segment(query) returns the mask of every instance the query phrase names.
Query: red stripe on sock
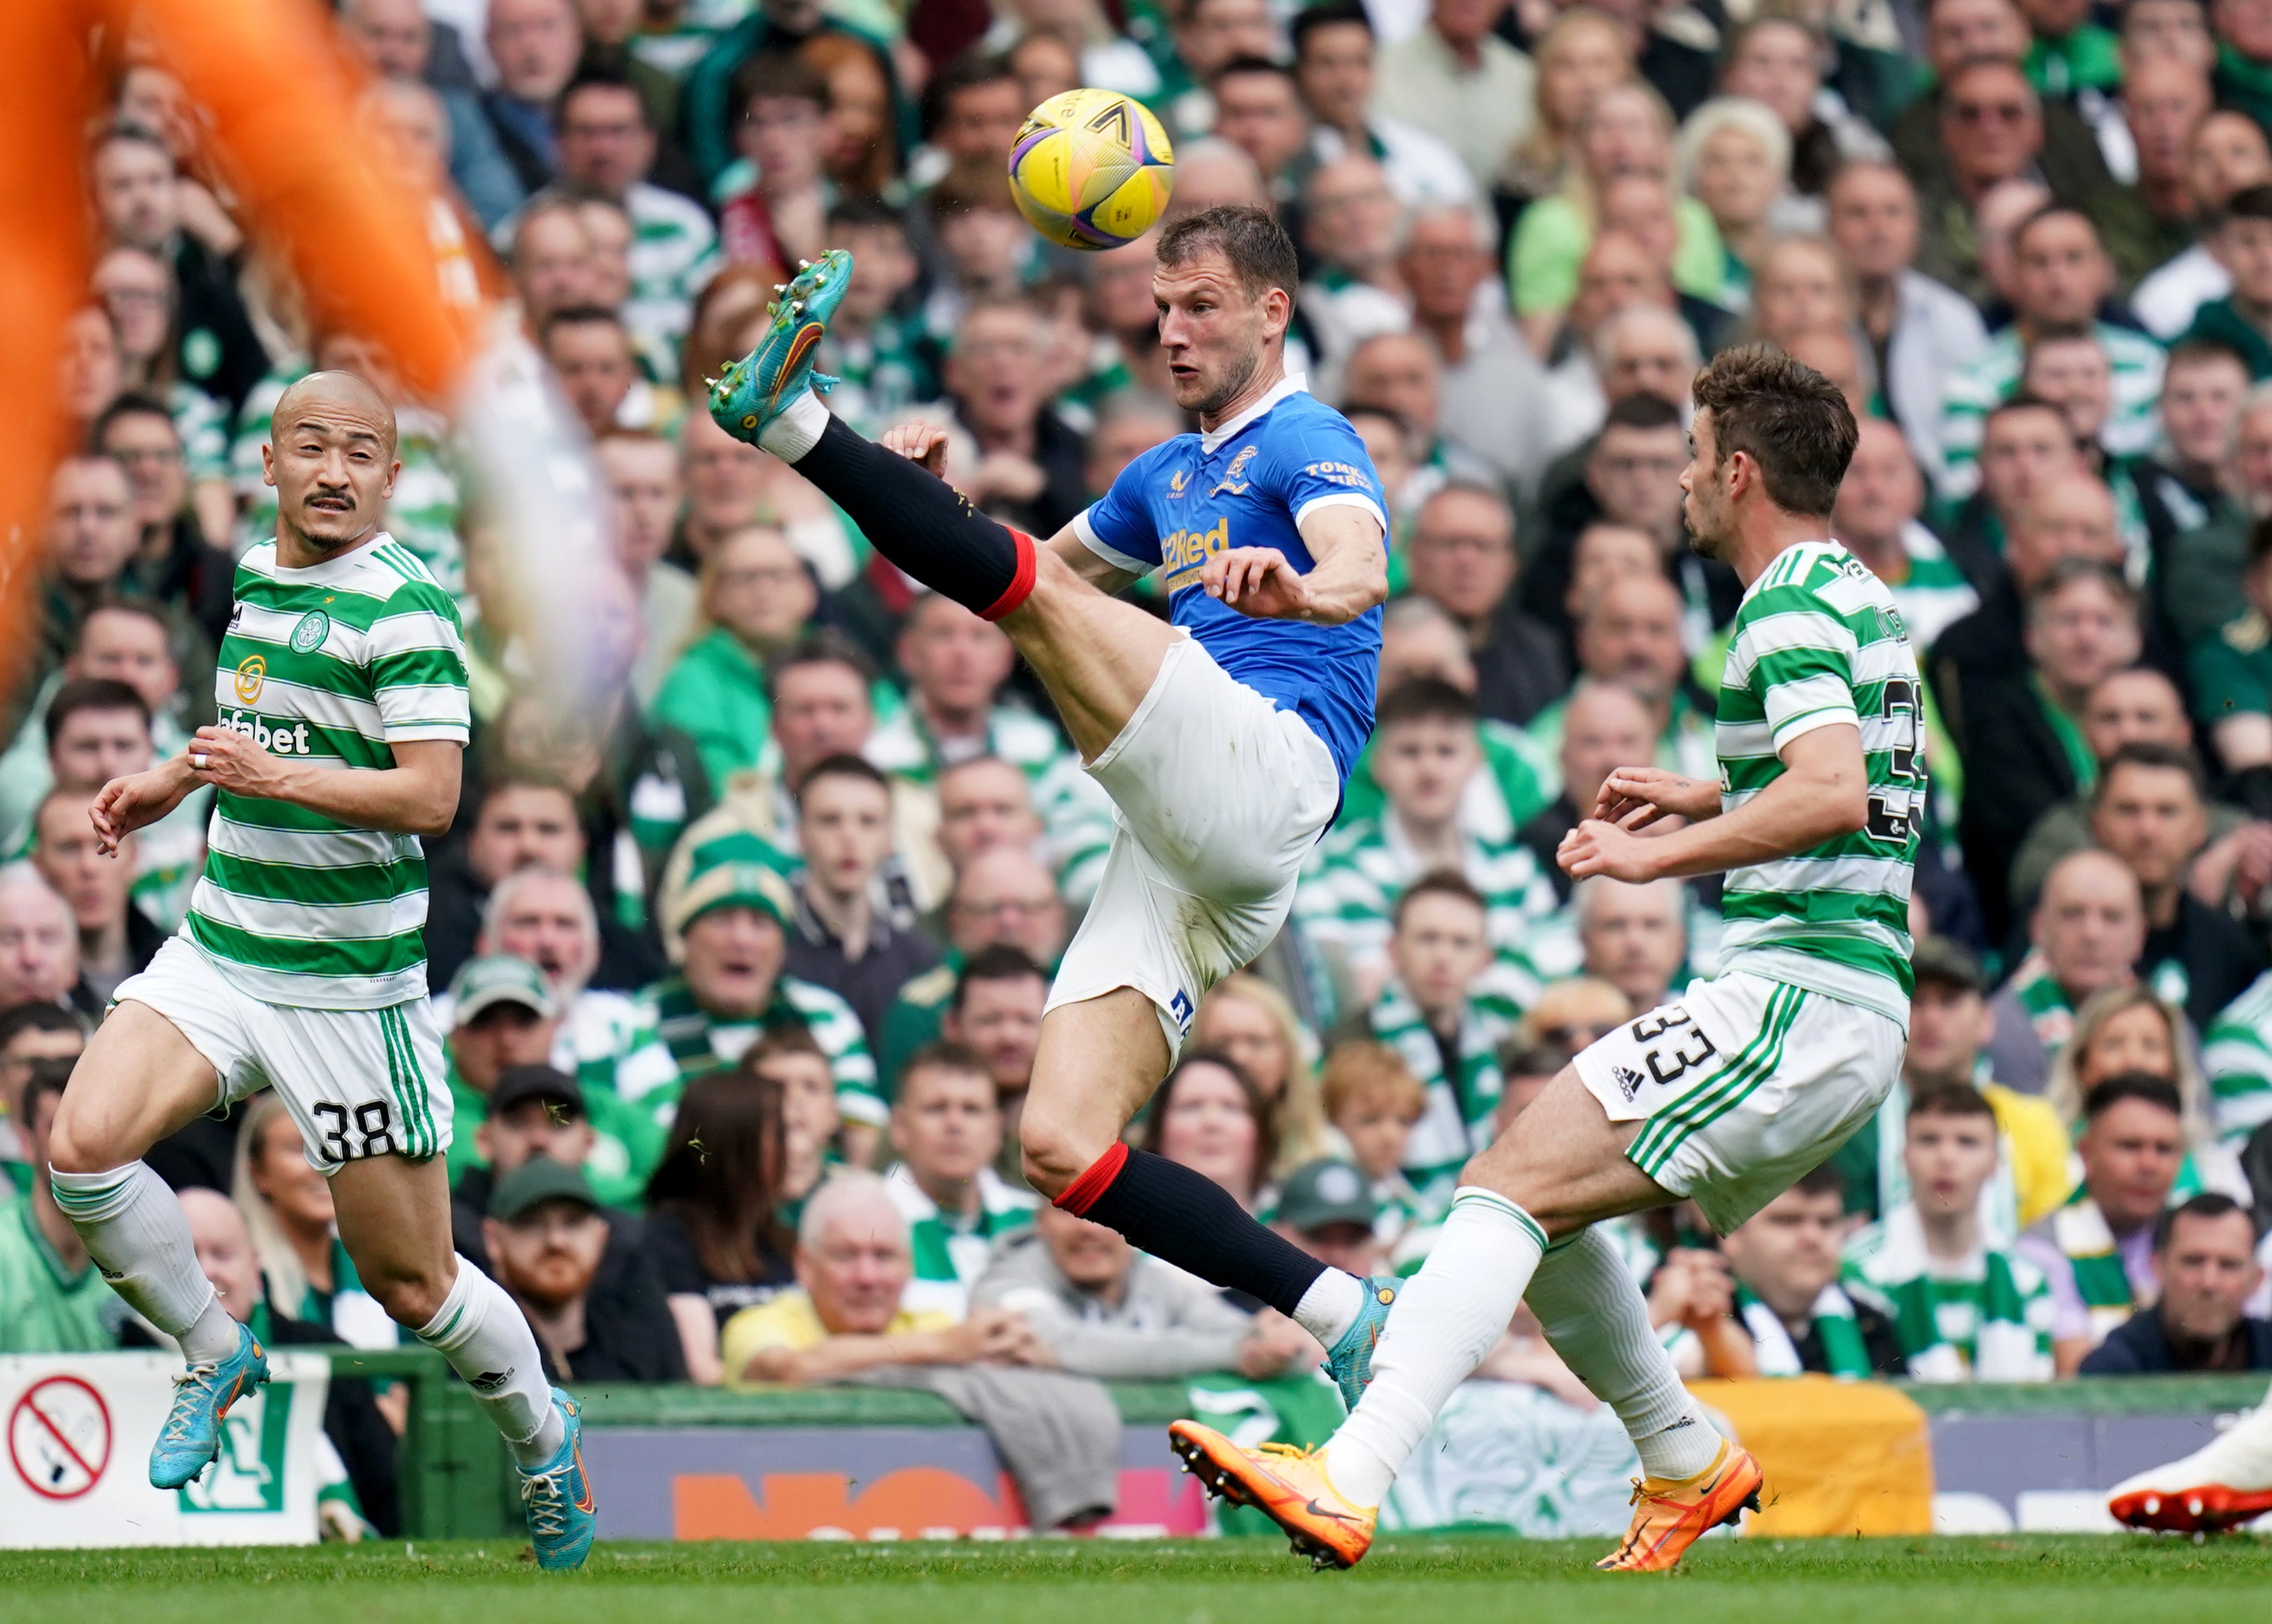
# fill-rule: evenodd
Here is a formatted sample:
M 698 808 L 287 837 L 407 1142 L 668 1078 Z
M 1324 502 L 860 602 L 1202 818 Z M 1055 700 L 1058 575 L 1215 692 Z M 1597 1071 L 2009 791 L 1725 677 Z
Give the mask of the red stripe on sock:
M 1011 528 L 1008 531 L 1015 542 L 1018 561 L 1013 580 L 994 602 L 981 612 L 982 617 L 990 622 L 998 621 L 1020 606 L 1031 593 L 1036 579 L 1037 561 L 1035 544 L 1030 535 Z
M 1078 1216 L 1085 1216 L 1089 1209 L 1119 1176 L 1130 1154 L 1125 1142 L 1117 1141 L 1056 1199 L 1054 1205 Z

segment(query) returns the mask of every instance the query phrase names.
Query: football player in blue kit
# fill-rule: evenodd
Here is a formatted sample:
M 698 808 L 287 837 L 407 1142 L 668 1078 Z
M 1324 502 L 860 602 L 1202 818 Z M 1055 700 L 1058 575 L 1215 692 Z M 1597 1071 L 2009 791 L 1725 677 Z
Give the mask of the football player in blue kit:
M 1116 834 L 1099 889 L 1052 986 L 1020 1130 L 1027 1178 L 1060 1207 L 1117 1230 L 1141 1250 L 1278 1308 L 1318 1337 L 1346 1398 L 1354 1403 L 1397 1283 L 1330 1269 L 1258 1223 L 1205 1175 L 1123 1144 L 1120 1132 L 1166 1075 L 1207 989 L 1262 953 L 1285 920 L 1302 861 L 1330 821 L 1371 727 L 1386 579 L 1386 506 L 1377 474 L 1351 425 L 1284 373 L 1283 349 L 1298 276 L 1291 241 L 1267 212 L 1228 206 L 1186 217 L 1160 235 L 1154 287 L 1176 398 L 1201 424 L 1133 460 L 1102 499 L 1041 543 L 979 513 L 943 480 L 945 431 L 910 424 L 873 445 L 830 415 L 817 393 L 835 381 L 811 370 L 814 352 L 851 275 L 850 256 L 833 251 L 782 288 L 764 341 L 713 387 L 710 410 L 726 430 L 788 461 L 848 513 L 885 556 L 916 580 L 1000 624 L 1049 690 L 1083 762 L 1117 805 Z M 1172 625 L 1110 595 L 1157 570 L 1170 593 Z

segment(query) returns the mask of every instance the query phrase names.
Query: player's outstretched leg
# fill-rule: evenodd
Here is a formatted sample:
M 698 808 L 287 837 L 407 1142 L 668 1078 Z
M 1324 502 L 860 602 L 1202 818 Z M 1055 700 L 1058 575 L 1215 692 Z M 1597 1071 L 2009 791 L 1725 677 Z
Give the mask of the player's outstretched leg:
M 139 1158 L 151 1144 L 193 1119 L 215 1101 L 219 1084 L 215 1070 L 169 1021 L 144 1003 L 122 1003 L 89 1043 L 58 1107 L 48 1147 L 53 1196 L 112 1288 L 129 1306 L 180 1345 L 189 1364 L 150 1456 L 150 1481 L 160 1489 L 177 1488 L 200 1473 L 220 1450 L 221 1418 L 235 1400 L 269 1379 L 265 1351 L 225 1310 L 197 1261 L 189 1224 L 172 1190 Z
M 518 1306 L 502 1286 L 451 1248 L 445 1167 L 438 1154 L 418 1161 L 395 1153 L 350 1161 L 332 1175 L 340 1234 L 364 1286 L 396 1321 L 445 1357 L 503 1437 L 518 1466 L 533 1545 L 540 1568 L 580 1567 L 592 1543 L 596 1509 L 577 1445 L 579 1428 L 574 1404 L 549 1386 L 534 1336 Z M 414 1056 L 423 1050 L 429 1026 L 414 1024 L 409 1034 Z M 420 1062 L 420 1075 L 439 1075 L 438 1062 Z
M 1373 1380 L 1346 1421 L 1319 1451 L 1297 1454 L 1245 1450 L 1197 1422 L 1179 1421 L 1170 1428 L 1171 1444 L 1212 1492 L 1262 1510 L 1287 1531 L 1296 1548 L 1324 1564 L 1351 1567 L 1369 1547 L 1379 1501 L 1454 1389 L 1480 1365 L 1510 1323 L 1546 1245 L 1546 1234 L 1528 1212 L 1493 1190 L 1466 1185 L 1458 1190 L 1426 1263 L 1406 1285 L 1372 1351 Z
M 1549 1344 L 1590 1390 L 1613 1409 L 1635 1444 L 1645 1477 L 1635 1481 L 1633 1520 L 1620 1546 L 1596 1566 L 1619 1572 L 1670 1568 L 1700 1535 L 1757 1507 L 1762 1474 L 1752 1455 L 1723 1437 L 1682 1384 L 1649 1321 L 1640 1287 L 1606 1236 L 1590 1228 L 1549 1246 L 1525 1296 Z
M 2272 1512 L 2272 1390 L 2263 1402 L 2194 1454 L 2136 1475 L 2110 1492 L 2109 1510 L 2117 1520 L 2133 1528 L 2181 1533 L 2220 1532 Z
M 918 464 L 864 439 L 831 415 L 817 394 L 837 381 L 813 370 L 813 357 L 850 281 L 852 256 L 833 249 L 803 267 L 769 309 L 773 323 L 752 354 L 731 365 L 712 388 L 709 405 L 713 418 L 729 433 L 781 458 L 840 505 L 886 557 L 916 580 L 990 620 L 999 619 L 1023 602 L 1033 587 L 1036 562 L 1033 539 L 980 514 L 959 492 Z

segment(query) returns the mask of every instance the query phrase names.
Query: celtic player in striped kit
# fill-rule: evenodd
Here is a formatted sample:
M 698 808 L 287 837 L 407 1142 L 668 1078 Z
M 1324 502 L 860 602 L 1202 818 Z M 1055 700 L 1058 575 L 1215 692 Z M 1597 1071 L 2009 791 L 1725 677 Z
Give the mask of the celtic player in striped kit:
M 400 472 L 394 415 L 371 385 L 347 372 L 316 372 L 287 388 L 273 414 L 264 475 L 278 494 L 277 535 L 244 555 L 216 677 L 220 721 L 198 731 L 182 755 L 103 787 L 89 812 L 107 853 L 205 784 L 218 790 L 206 864 L 182 932 L 116 992 L 114 1007 L 77 1066 L 51 1131 L 54 1195 L 118 1295 L 179 1343 L 189 1363 L 151 1456 L 150 1481 L 163 1490 L 193 1479 L 218 1453 L 228 1406 L 269 1378 L 265 1350 L 227 1313 L 199 1269 L 179 1202 L 140 1157 L 202 1113 L 273 1086 L 300 1128 L 308 1161 L 329 1178 L 340 1236 L 366 1290 L 464 1377 L 515 1454 L 537 1558 L 548 1568 L 581 1564 L 595 1520 L 574 1401 L 548 1385 L 533 1335 L 510 1296 L 452 1251 L 445 1163 L 452 1111 L 438 1034 L 426 999 L 424 836 L 446 832 L 456 809 L 468 720 L 467 667 L 454 603 L 416 558 L 378 527 Z
M 1648 766 L 1617 769 L 1557 854 L 1567 872 L 1637 883 L 1724 871 L 1726 930 L 1720 975 L 1593 1044 L 1467 1169 L 1429 1259 L 1394 1306 L 1374 1354 L 1371 1382 L 1349 1418 L 1319 1452 L 1245 1451 L 1210 1429 L 1179 1421 L 1170 1436 L 1206 1483 L 1267 1511 L 1317 1560 L 1347 1567 L 1369 1547 L 1379 1502 L 1445 1402 L 1494 1345 L 1526 1298 L 1556 1352 L 1626 1423 L 1645 1471 L 1628 1536 L 1599 1566 L 1627 1571 L 1670 1568 L 1697 1537 L 1758 1502 L 1761 1472 L 1686 1394 L 1651 1328 L 1639 1287 L 1598 1221 L 1691 1199 L 1724 1234 L 1818 1164 L 1878 1109 L 1899 1074 L 1911 980 L 1906 911 L 1923 795 L 1916 665 L 1899 612 L 1879 579 L 1827 535 L 1828 515 L 1857 438 L 1854 418 L 1835 385 L 1788 356 L 1758 347 L 1726 351 L 1696 378 L 1685 517 L 1698 552 L 1730 565 L 1746 587 L 1732 626 L 1716 726 L 1722 782 L 1699 782 Z

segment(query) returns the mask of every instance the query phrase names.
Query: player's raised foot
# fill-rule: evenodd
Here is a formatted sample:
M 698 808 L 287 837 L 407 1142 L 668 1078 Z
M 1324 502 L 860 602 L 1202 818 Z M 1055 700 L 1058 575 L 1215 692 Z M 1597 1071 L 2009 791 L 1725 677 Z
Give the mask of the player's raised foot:
M 1395 1276 L 1376 1276 L 1360 1279 L 1364 1298 L 1356 1320 L 1327 1353 L 1326 1369 L 1339 1388 L 1346 1406 L 1353 1411 L 1371 1379 L 1371 1358 L 1390 1310 L 1401 1290 L 1402 1282 Z
M 1758 1510 L 1763 1475 L 1753 1456 L 1732 1442 L 1724 1441 L 1711 1467 L 1693 1478 L 1675 1482 L 1649 1478 L 1635 1479 L 1633 1498 L 1635 1512 L 1627 1533 L 1617 1550 L 1595 1564 L 1604 1571 L 1662 1571 L 1674 1568 L 1694 1541 L 1715 1527 L 1737 1521 L 1745 1509 Z
M 2110 1492 L 2109 1511 L 2118 1521 L 2135 1529 L 2192 1534 L 2225 1531 L 2272 1511 L 2272 1397 L 2189 1456 L 2137 1474 Z
M 587 1556 L 594 1536 L 596 1505 L 580 1453 L 580 1408 L 572 1397 L 555 1387 L 550 1400 L 563 1418 L 564 1435 L 559 1450 L 542 1468 L 520 1470 L 519 1486 L 538 1565 L 544 1569 L 569 1569 L 581 1567 Z
M 176 1489 L 196 1478 L 216 1456 L 220 1448 L 222 1418 L 236 1399 L 271 1380 L 264 1348 L 246 1327 L 239 1325 L 237 1350 L 218 1363 L 194 1365 L 176 1378 L 173 1403 L 150 1454 L 149 1481 L 159 1490 Z
M 1314 1567 L 1350 1568 L 1362 1559 L 1370 1546 L 1377 1523 L 1378 1508 L 1356 1506 L 1334 1489 L 1319 1453 L 1278 1444 L 1265 1444 L 1253 1450 L 1244 1449 L 1217 1431 L 1193 1421 L 1179 1420 L 1170 1427 L 1171 1447 L 1211 1494 L 1262 1511 L 1287 1532 L 1295 1553 L 1311 1557 Z
M 732 363 L 711 386 L 708 407 L 714 420 L 731 436 L 754 445 L 768 423 L 811 387 L 826 393 L 841 380 L 813 369 L 813 360 L 829 322 L 848 287 L 854 262 L 849 251 L 831 249 L 817 261 L 804 262 L 793 281 L 776 288 L 777 298 L 767 309 L 771 320 L 765 335 L 750 355 Z

